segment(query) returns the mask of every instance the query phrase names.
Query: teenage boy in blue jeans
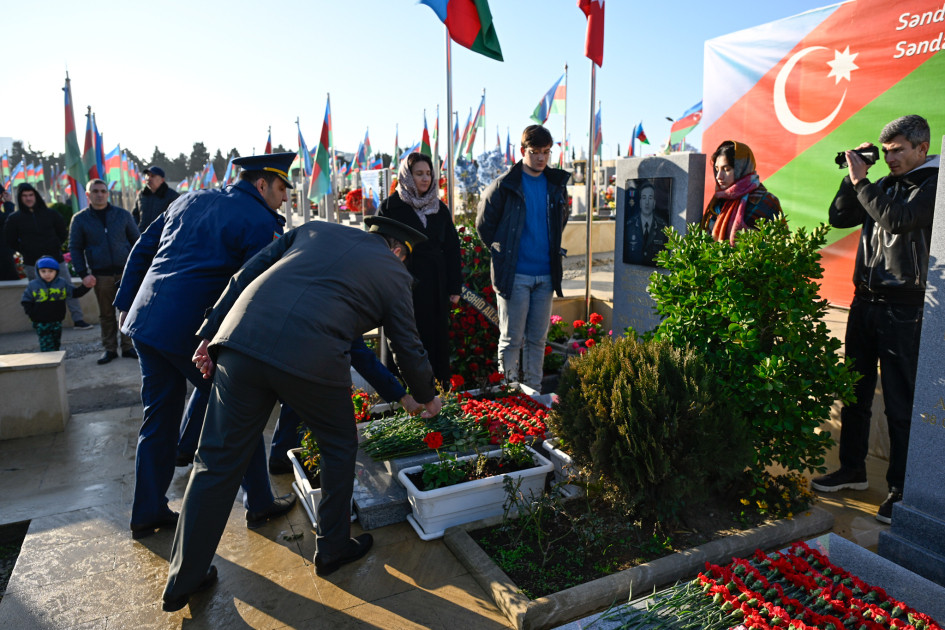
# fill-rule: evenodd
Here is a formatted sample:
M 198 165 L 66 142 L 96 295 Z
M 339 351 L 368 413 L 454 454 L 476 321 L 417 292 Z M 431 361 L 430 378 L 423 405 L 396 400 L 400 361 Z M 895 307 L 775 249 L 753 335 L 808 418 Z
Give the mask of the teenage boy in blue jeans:
M 496 292 L 500 326 L 498 349 L 499 368 L 509 381 L 517 381 L 522 370 L 521 382 L 540 392 L 545 344 L 552 308 L 553 292 L 562 297 L 562 261 L 561 236 L 569 215 L 566 186 L 570 173 L 548 166 L 553 142 L 550 132 L 541 125 L 532 125 L 524 129 L 521 140 L 521 160 L 488 187 L 479 203 L 476 226 L 480 237 L 490 250 L 492 283 Z

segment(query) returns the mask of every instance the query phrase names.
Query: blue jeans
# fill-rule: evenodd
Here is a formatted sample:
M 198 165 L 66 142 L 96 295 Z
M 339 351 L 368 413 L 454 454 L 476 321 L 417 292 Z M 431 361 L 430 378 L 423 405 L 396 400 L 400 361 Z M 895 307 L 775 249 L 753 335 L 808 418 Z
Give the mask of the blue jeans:
M 521 382 L 537 391 L 541 389 L 545 344 L 552 308 L 553 292 L 551 275 L 535 276 L 515 274 L 512 289 L 507 299 L 497 294 L 500 334 L 498 349 L 499 368 L 509 381 L 518 381 L 520 365 L 522 374 Z

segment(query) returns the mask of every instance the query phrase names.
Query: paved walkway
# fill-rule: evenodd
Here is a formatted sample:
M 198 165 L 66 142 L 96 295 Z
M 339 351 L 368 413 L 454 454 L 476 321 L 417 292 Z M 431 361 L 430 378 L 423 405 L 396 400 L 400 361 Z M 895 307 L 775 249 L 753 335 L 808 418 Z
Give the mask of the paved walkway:
M 159 610 L 173 532 L 163 531 L 148 539 L 133 541 L 128 530 L 134 475 L 134 451 L 142 407 L 132 402 L 139 383 L 137 363 L 123 358 L 98 367 L 99 352 L 66 359 L 66 374 L 73 415 L 64 433 L 0 442 L 0 525 L 29 520 L 29 529 L 10 582 L 0 604 L 0 628 L 98 630 L 120 628 L 450 628 L 486 629 L 511 627 L 508 621 L 441 541 L 422 542 L 405 522 L 372 531 L 376 547 L 363 561 L 344 568 L 325 580 L 313 571 L 314 537 L 302 507 L 256 531 L 246 530 L 242 506 L 237 499 L 215 561 L 221 582 L 176 614 Z M 859 493 L 847 491 L 827 496 L 819 503 L 837 515 L 834 532 L 874 550 L 882 527 L 872 516 L 885 495 L 885 462 L 871 457 L 867 467 L 872 490 Z M 35 349 L 33 333 L 0 335 L 0 354 Z M 65 345 L 85 349 L 97 338 L 98 330 L 84 332 L 64 330 Z M 171 507 L 178 510 L 190 468 L 178 469 L 170 488 Z M 290 492 L 290 476 L 273 477 L 276 493 Z M 843 316 L 838 312 L 832 325 L 842 328 Z M 828 465 L 836 465 L 836 452 L 828 456 Z M 577 288 L 583 296 L 583 278 Z M 271 438 L 272 422 L 265 434 Z

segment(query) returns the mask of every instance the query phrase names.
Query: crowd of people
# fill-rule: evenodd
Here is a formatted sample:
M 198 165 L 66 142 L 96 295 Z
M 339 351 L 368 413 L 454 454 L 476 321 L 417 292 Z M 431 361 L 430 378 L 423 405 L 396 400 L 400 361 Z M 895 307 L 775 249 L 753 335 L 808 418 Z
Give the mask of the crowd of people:
M 285 220 L 279 213 L 292 186 L 288 173 L 294 152 L 239 158 L 240 182 L 222 189 L 197 191 L 180 197 L 167 187 L 161 167 L 152 166 L 132 212 L 109 204 L 106 183 L 95 178 L 87 186 L 89 206 L 73 216 L 71 230 L 28 183 L 17 187 L 15 211 L 1 213 L 0 279 L 14 279 L 13 252 L 19 252 L 29 281 L 22 300 L 44 350 L 58 349 L 67 307 L 77 328 L 87 328 L 76 298 L 94 289 L 101 316 L 103 365 L 121 356 L 136 358 L 141 371 L 143 415 L 137 446 L 135 485 L 130 527 L 133 538 L 146 537 L 163 528 L 175 528 L 163 609 L 177 610 L 218 578 L 212 560 L 238 489 L 242 485 L 247 527 L 257 527 L 293 508 L 295 496 L 274 497 L 268 474 L 288 472 L 277 453 L 295 445 L 299 423 L 310 429 L 320 448 L 322 498 L 317 511 L 315 571 L 325 576 L 364 556 L 373 545 L 370 533 L 351 538 L 350 511 L 357 439 L 350 393 L 350 367 L 357 369 L 389 400 L 398 400 L 408 411 L 432 417 L 441 409 L 436 386 L 449 383 L 449 315 L 463 284 L 459 241 L 449 208 L 440 200 L 430 157 L 414 152 L 400 163 L 396 188 L 361 229 L 312 220 L 284 234 Z M 815 490 L 864 489 L 871 402 L 880 363 L 890 435 L 889 494 L 876 517 L 887 523 L 902 494 L 939 158 L 927 156 L 931 134 L 926 120 L 913 114 L 888 123 L 879 138 L 890 174 L 873 182 L 860 152 L 847 150 L 848 172 L 829 208 L 829 222 L 836 227 L 862 227 L 854 278 L 856 288 L 847 328 L 846 353 L 863 377 L 857 386 L 857 402 L 843 408 L 839 471 L 813 479 Z M 489 255 L 499 317 L 498 365 L 505 377 L 541 391 L 543 359 L 554 294 L 562 296 L 562 234 L 571 212 L 566 187 L 571 174 L 548 165 L 554 138 L 544 126 L 531 125 L 521 133 L 521 159 L 484 190 L 474 225 Z M 711 154 L 716 186 L 699 225 L 717 241 L 731 243 L 761 220 L 784 220 L 779 200 L 760 183 L 752 150 L 742 141 L 725 141 Z M 642 184 L 638 191 L 640 260 L 649 265 L 659 247 L 665 222 L 654 217 L 655 188 Z M 166 496 L 176 465 L 194 464 L 179 514 L 171 510 Z M 394 353 L 386 367 L 364 344 L 363 334 L 381 325 Z M 268 467 L 262 432 L 276 402 L 283 408 Z M 80 286 L 75 288 L 62 252 L 66 241 Z M 187 406 L 187 382 L 195 388 Z

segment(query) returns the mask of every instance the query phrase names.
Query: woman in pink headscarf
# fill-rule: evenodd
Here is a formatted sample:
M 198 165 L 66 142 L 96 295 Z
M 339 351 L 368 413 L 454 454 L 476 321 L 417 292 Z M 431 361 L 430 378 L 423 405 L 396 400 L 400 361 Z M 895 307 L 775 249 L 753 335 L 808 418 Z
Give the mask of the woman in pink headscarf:
M 729 140 L 721 143 L 711 157 L 715 172 L 716 190 L 705 211 L 700 226 L 711 233 L 716 241 L 726 240 L 734 244 L 736 233 L 741 230 L 754 229 L 756 221 L 760 219 L 773 220 L 782 218 L 782 210 L 778 199 L 762 185 L 756 171 L 756 162 L 752 151 L 746 144 Z

